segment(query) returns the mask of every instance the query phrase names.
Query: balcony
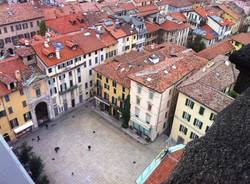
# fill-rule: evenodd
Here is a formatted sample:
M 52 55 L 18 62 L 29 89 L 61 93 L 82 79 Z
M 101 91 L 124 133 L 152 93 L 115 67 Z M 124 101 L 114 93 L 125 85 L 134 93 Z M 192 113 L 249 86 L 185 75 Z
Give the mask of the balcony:
M 60 90 L 59 95 L 62 95 L 68 92 L 72 91 L 78 87 L 78 85 L 75 85 L 63 91 L 61 91 Z

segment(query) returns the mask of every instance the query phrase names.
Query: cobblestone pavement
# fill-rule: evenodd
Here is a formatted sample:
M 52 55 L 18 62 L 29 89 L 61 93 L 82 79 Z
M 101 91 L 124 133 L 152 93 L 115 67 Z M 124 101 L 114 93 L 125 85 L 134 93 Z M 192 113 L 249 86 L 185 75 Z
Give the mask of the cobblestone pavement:
M 40 155 L 45 164 L 45 170 L 50 180 L 51 184 L 131 184 L 135 183 L 136 178 L 160 151 L 166 144 L 166 139 L 165 135 L 158 138 L 156 142 L 146 145 L 139 143 L 115 127 L 111 125 L 104 119 L 89 108 L 88 109 L 81 107 L 62 118 L 49 124 L 49 129 L 47 130 L 43 127 L 29 135 L 16 144 L 20 144 L 25 141 L 30 145 L 33 146 L 33 151 Z M 42 139 L 38 142 L 32 139 L 38 136 Z M 60 147 L 59 153 L 55 153 L 54 147 Z M 88 151 L 88 145 L 91 145 L 91 151 Z

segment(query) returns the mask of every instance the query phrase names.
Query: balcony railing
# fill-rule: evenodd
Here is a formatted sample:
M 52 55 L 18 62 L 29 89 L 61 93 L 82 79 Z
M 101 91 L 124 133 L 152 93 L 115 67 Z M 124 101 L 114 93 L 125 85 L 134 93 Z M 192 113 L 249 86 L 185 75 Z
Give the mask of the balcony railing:
M 62 95 L 68 92 L 72 91 L 78 87 L 78 85 L 75 85 L 63 91 L 61 91 L 60 90 L 59 95 Z

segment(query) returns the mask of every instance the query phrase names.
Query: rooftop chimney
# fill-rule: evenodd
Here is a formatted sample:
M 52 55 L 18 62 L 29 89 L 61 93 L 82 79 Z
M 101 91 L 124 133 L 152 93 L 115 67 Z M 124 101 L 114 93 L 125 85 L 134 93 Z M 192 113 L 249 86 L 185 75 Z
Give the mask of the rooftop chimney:
M 60 50 L 58 49 L 55 50 L 56 54 L 56 58 L 59 59 L 60 59 Z
M 15 78 L 18 80 L 16 81 L 21 81 L 21 75 L 20 70 L 15 70 Z
M 236 65 L 236 68 L 240 71 L 240 75 L 239 73 L 234 90 L 239 93 L 241 93 L 247 89 L 249 87 L 250 87 L 250 49 L 250 44 L 248 44 L 248 45 L 244 47 L 230 55 L 229 60 Z

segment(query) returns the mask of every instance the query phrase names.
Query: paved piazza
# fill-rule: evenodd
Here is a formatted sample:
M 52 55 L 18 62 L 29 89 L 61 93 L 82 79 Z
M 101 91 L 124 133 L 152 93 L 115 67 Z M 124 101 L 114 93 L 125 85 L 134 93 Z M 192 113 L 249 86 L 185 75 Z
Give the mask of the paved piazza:
M 100 116 L 89 109 L 81 107 L 57 121 L 50 123 L 47 131 L 44 126 L 36 132 L 29 135 L 17 144 L 19 144 L 24 141 L 28 142 L 29 145 L 33 146 L 33 151 L 40 155 L 45 164 L 45 170 L 50 180 L 50 184 L 131 184 L 135 183 L 136 178 L 160 151 L 165 145 L 166 136 L 161 136 L 157 141 L 149 145 L 142 145 L 110 124 Z M 31 139 L 39 135 L 41 139 L 39 142 Z M 57 146 L 61 147 L 57 155 L 54 150 Z M 88 151 L 88 145 L 92 146 L 91 151 Z M 51 159 L 55 157 L 55 161 Z M 94 135 L 93 131 L 97 132 Z M 136 163 L 132 164 L 134 160 Z M 72 176 L 72 172 L 75 174 Z

